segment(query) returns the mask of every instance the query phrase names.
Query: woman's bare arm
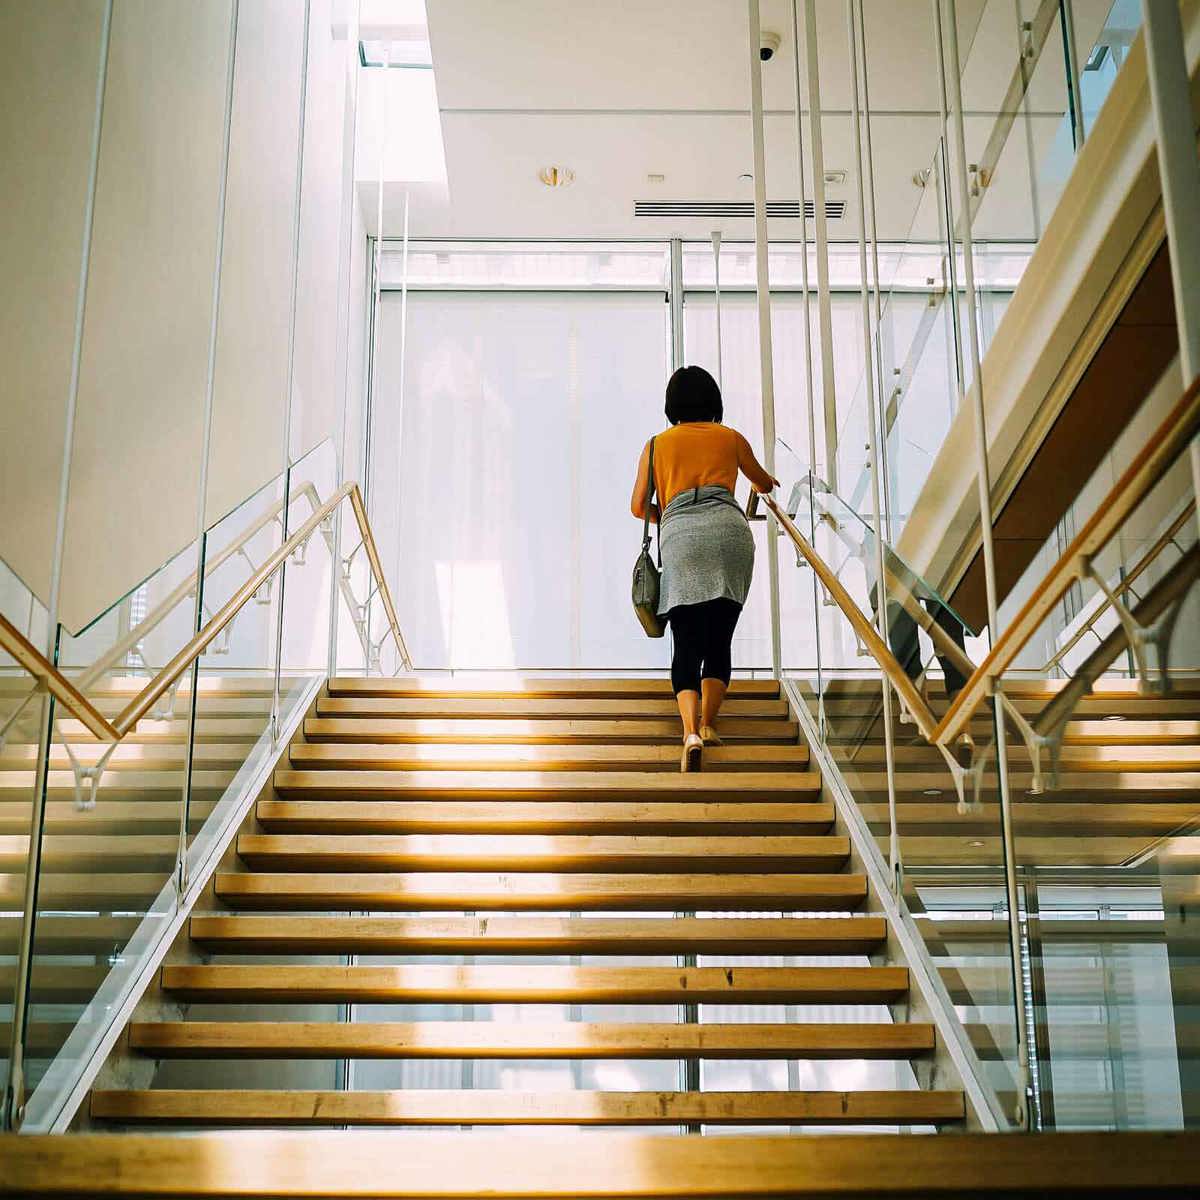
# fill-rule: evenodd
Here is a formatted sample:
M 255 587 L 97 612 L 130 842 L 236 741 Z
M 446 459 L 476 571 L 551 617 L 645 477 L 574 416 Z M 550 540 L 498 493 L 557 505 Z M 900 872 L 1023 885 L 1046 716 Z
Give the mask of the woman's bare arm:
M 738 463 L 739 469 L 747 476 L 755 490 L 761 493 L 769 493 L 773 487 L 778 486 L 779 481 L 769 474 L 758 462 L 749 443 L 744 436 L 738 432 L 737 437 Z
M 631 500 L 631 512 L 636 518 L 644 520 L 650 491 L 649 468 L 649 441 L 643 449 L 638 466 L 637 473 Z M 657 524 L 659 517 L 658 504 L 650 504 L 650 522 Z

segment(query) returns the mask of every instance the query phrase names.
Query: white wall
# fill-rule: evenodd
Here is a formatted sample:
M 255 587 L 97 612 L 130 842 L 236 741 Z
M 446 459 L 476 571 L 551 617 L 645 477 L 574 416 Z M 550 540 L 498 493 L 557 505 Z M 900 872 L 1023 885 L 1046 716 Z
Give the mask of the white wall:
M 221 0 L 124 0 L 114 6 L 82 352 L 60 616 L 71 630 L 88 623 L 193 541 L 200 521 L 199 483 L 208 374 L 232 5 Z M 0 228 L 0 260 L 5 280 L 20 280 L 0 301 L 0 352 L 5 362 L 0 447 L 0 557 L 43 600 L 48 590 L 99 50 L 101 0 L 70 4 L 10 4 L 0 10 L 0 170 L 7 212 Z M 213 390 L 213 428 L 206 524 L 229 512 L 284 469 L 295 190 L 304 6 L 296 0 L 243 0 L 240 5 Z M 334 0 L 312 0 L 290 450 L 294 459 L 337 431 L 346 372 L 338 369 L 338 292 L 346 86 L 353 47 L 334 36 Z

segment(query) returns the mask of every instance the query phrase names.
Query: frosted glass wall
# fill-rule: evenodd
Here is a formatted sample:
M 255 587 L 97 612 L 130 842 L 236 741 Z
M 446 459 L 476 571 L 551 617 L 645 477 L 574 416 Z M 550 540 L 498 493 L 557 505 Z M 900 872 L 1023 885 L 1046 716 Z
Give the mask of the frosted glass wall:
M 669 368 L 667 306 L 661 293 L 477 293 L 413 293 L 409 295 L 407 384 L 401 406 L 399 369 L 401 297 L 389 292 L 383 297 L 377 386 L 372 405 L 370 503 L 376 537 L 397 559 L 384 565 L 398 582 L 401 617 L 416 665 L 428 668 L 664 667 L 667 644 L 645 638 L 629 609 L 629 577 L 641 533 L 628 507 L 637 457 L 646 439 L 663 427 L 662 395 Z

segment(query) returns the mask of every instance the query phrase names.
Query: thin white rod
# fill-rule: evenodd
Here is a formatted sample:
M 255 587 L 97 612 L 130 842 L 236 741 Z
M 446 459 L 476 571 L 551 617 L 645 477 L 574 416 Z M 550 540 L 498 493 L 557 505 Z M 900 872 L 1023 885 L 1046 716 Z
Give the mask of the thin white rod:
M 342 179 L 340 219 L 338 279 L 338 334 L 341 351 L 342 396 L 335 442 L 336 446 L 335 482 L 339 489 L 345 480 L 345 462 L 351 388 L 350 326 L 353 303 L 352 295 L 354 214 L 357 210 L 355 180 L 358 81 L 359 77 L 359 1 L 350 6 L 344 67 L 345 85 L 343 110 Z M 337 672 L 339 626 L 342 594 L 340 587 L 342 531 L 342 506 L 334 516 L 331 556 L 327 674 L 330 678 Z
M 720 252 L 722 236 L 720 231 L 713 231 L 711 235 L 714 269 L 714 282 L 716 329 L 717 367 L 718 385 L 723 392 L 724 388 L 723 379 L 723 361 L 721 305 L 720 268 Z
M 1155 126 L 1157 153 L 1162 191 L 1183 384 L 1187 388 L 1200 372 L 1200 219 L 1200 162 L 1196 156 L 1195 129 L 1180 13 L 1177 4 L 1142 0 L 1143 34 Z M 1194 494 L 1200 498 L 1200 438 L 1191 443 L 1190 458 Z
M 1086 130 L 1082 96 L 1082 77 L 1075 28 L 1073 8 L 1073 0 L 1061 0 L 1061 11 L 1063 23 L 1063 34 L 1067 83 L 1073 104 L 1077 135 L 1076 153 L 1081 149 L 1086 137 Z
M 807 183 L 804 156 L 802 84 L 800 61 L 800 33 L 798 11 L 798 0 L 791 0 L 791 12 L 794 54 L 795 137 L 799 178 L 799 193 L 802 234 L 801 280 L 803 295 L 803 337 L 806 387 L 809 472 L 815 472 L 817 459 L 813 362 L 811 328 L 811 301 L 808 262 Z
M 814 226 L 818 288 L 818 316 L 821 353 L 825 456 L 825 480 L 834 492 L 838 491 L 838 470 L 837 461 L 838 429 L 833 347 L 829 269 L 827 221 L 824 200 L 824 163 L 815 0 L 805 0 L 805 23 L 808 105 L 810 117 L 810 148 L 814 194 Z
M 206 541 L 208 484 L 212 452 L 212 434 L 223 266 L 223 253 L 226 221 L 238 26 L 240 13 L 239 0 L 231 0 L 230 28 L 225 95 L 211 307 L 197 506 L 196 577 L 193 632 L 200 631 L 204 620 L 203 594 Z M 184 778 L 181 804 L 176 884 L 182 893 L 187 881 L 187 833 L 194 760 L 195 730 L 200 660 L 198 656 L 192 663 L 188 721 L 189 731 L 185 746 Z
M 748 0 L 750 73 L 754 170 L 756 287 L 758 318 L 764 465 L 772 476 L 775 472 L 775 425 L 771 307 L 768 253 L 769 249 L 766 202 L 766 174 L 760 49 L 761 39 L 759 0 Z M 773 674 L 779 679 L 782 667 L 777 526 L 773 519 L 768 516 L 767 537 Z
M 385 134 L 386 108 L 384 89 L 387 69 L 390 65 L 390 43 L 385 43 L 381 67 L 385 73 L 377 78 L 374 90 L 376 98 L 374 108 L 376 120 L 378 157 L 377 162 L 378 176 L 376 218 L 376 234 L 374 246 L 374 290 L 372 308 L 373 349 L 371 367 L 370 393 L 377 399 L 382 317 L 381 307 L 382 277 L 382 251 L 384 243 L 384 183 L 386 138 Z M 369 599 L 364 616 L 367 650 L 364 665 L 364 675 L 370 675 L 372 667 L 372 611 Z M 364 499 L 369 506 L 371 499 L 369 494 Z
M 58 618 L 66 533 L 90 263 L 114 0 L 105 0 L 98 40 L 98 59 L 85 205 L 83 216 L 70 371 L 65 407 L 54 545 L 48 594 L 45 657 L 57 663 Z M 32 959 L 51 737 L 52 700 L 47 692 L 41 702 L 38 756 L 31 800 L 29 848 L 25 871 L 25 890 L 18 956 L 14 976 L 8 1079 L 0 1115 L 0 1128 L 18 1128 L 24 1111 L 24 1037 L 28 1008 L 28 988 Z
M 846 0 L 846 11 L 851 89 L 851 113 L 855 152 L 855 176 L 858 211 L 858 242 L 860 273 L 863 283 L 859 290 L 863 338 L 864 372 L 869 430 L 868 436 L 875 551 L 875 618 L 880 637 L 886 646 L 889 641 L 885 552 L 881 533 L 879 432 L 881 424 L 875 401 L 874 365 L 867 284 L 866 205 L 863 160 L 864 149 L 861 122 L 855 0 Z M 901 863 L 896 806 L 895 755 L 891 682 L 882 670 L 880 676 L 885 748 L 889 820 L 889 868 L 893 889 L 900 895 Z
M 288 338 L 288 363 L 284 395 L 282 472 L 286 488 L 290 488 L 291 438 L 295 372 L 295 351 L 299 280 L 299 260 L 301 237 L 302 193 L 304 158 L 311 0 L 305 0 L 300 70 L 295 177 L 292 219 L 292 243 Z M 272 702 L 270 722 L 272 738 L 277 740 L 279 731 L 284 604 L 287 570 L 286 562 L 280 569 L 276 593 L 276 618 Z M 285 494 L 281 518 L 281 540 L 287 541 L 290 515 L 290 494 Z
M 876 402 L 878 410 L 879 445 L 882 512 L 881 536 L 888 541 L 892 541 L 892 530 L 888 459 L 885 410 L 887 395 L 887 387 L 883 363 L 883 329 L 880 272 L 878 246 L 876 194 L 873 166 L 873 151 L 866 34 L 863 4 L 857 4 L 858 52 L 861 56 L 862 118 L 865 154 L 867 213 L 870 232 L 869 244 L 872 269 L 872 289 L 875 329 L 874 334 L 875 362 L 877 375 Z
M 945 0 L 945 21 L 939 0 L 933 0 L 938 45 L 939 89 L 944 117 L 948 99 L 951 103 L 956 172 L 962 222 L 964 282 L 972 368 L 972 396 L 981 531 L 989 636 L 994 640 L 999 634 L 998 626 L 990 479 L 987 451 L 987 434 L 981 371 L 981 356 L 973 265 L 973 250 L 962 103 L 962 91 L 955 0 Z M 1018 1032 L 1018 1097 L 1016 1117 L 1018 1124 L 1027 1127 L 1030 1116 L 1026 1095 L 1029 1081 L 1028 1037 L 1025 1005 L 1026 975 L 1019 931 L 1020 899 L 1015 870 L 1016 849 L 1012 818 L 1005 721 L 994 704 L 993 708 L 1006 890 L 1009 918 L 1015 1018 Z M 949 228 L 956 228 L 952 219 Z

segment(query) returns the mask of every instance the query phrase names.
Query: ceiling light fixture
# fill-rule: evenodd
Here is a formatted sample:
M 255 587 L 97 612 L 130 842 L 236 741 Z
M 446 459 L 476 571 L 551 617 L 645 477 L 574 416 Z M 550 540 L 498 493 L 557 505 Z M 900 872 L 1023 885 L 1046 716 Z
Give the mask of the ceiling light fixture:
M 665 175 L 660 173 L 648 173 L 646 177 L 648 183 L 655 184 L 660 184 L 665 182 Z
M 539 180 L 546 186 L 552 188 L 561 188 L 570 186 L 575 180 L 575 172 L 569 168 L 557 165 L 551 165 L 542 168 L 538 173 Z
M 942 789 L 933 787 L 923 789 L 923 794 L 927 796 L 938 796 L 942 794 Z
M 847 175 L 846 171 L 842 169 L 825 170 L 823 177 L 825 184 L 830 185 L 841 185 L 845 183 Z
M 738 178 L 739 182 L 746 183 L 752 183 L 754 178 L 752 173 L 747 172 L 739 175 Z

